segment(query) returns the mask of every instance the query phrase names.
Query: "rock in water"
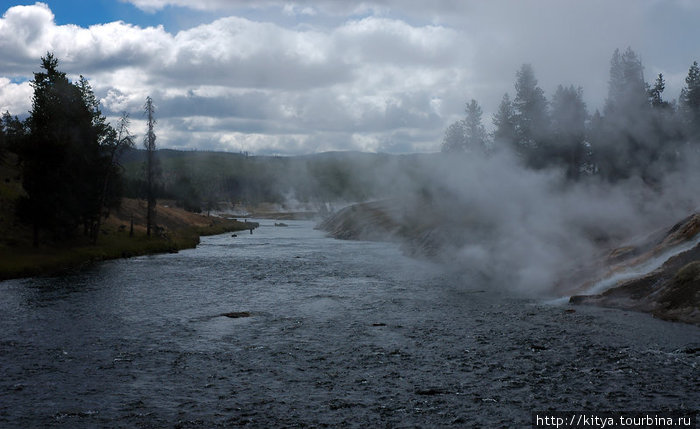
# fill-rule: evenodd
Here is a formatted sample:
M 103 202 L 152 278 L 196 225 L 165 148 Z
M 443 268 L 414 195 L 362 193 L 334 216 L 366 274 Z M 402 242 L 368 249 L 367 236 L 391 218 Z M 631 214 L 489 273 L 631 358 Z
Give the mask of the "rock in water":
M 234 312 L 222 313 L 221 316 L 224 316 L 230 318 L 241 318 L 250 317 L 252 313 L 245 311 L 241 311 L 243 312 Z

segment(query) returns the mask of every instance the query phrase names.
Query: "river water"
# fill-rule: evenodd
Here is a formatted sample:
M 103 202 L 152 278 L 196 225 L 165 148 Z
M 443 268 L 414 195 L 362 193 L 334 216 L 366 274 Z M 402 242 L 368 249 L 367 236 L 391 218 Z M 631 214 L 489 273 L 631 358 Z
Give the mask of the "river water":
M 700 402 L 700 328 L 661 321 L 644 314 L 588 307 L 573 307 L 500 291 L 486 291 L 466 278 L 429 264 L 407 258 L 392 244 L 333 240 L 314 230 L 311 222 L 293 221 L 285 229 L 265 220 L 255 233 L 205 237 L 197 250 L 106 262 L 60 277 L 45 277 L 0 282 L 0 427 L 227 427 L 246 424 L 252 427 L 309 426 L 388 427 L 513 427 L 529 425 L 532 410 L 668 410 L 697 409 Z M 229 312 L 250 312 L 250 317 L 230 318 L 219 315 Z

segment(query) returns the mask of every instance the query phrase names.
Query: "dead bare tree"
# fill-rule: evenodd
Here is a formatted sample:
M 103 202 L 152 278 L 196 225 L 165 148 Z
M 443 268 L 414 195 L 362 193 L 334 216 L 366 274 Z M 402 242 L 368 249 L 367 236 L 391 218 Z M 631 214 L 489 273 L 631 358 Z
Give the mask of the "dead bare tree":
M 146 176 L 147 216 L 147 235 L 151 236 L 151 229 L 156 227 L 156 184 L 158 173 L 158 166 L 156 156 L 156 136 L 154 132 L 154 126 L 156 122 L 154 116 L 154 108 L 152 99 L 149 95 L 144 106 L 145 114 L 147 118 L 148 131 L 144 139 L 144 145 L 146 149 L 147 156 L 146 161 Z

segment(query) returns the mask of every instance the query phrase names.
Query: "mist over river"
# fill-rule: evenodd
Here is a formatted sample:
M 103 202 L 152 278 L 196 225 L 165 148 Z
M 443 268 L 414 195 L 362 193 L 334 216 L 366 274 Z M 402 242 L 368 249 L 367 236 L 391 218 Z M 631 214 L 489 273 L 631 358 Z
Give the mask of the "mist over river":
M 657 320 L 646 314 L 552 303 L 546 299 L 495 291 L 445 268 L 405 257 L 395 244 L 334 240 L 313 229 L 312 222 L 288 221 L 289 227 L 277 227 L 264 219 L 256 232 L 204 237 L 198 248 L 177 253 L 104 262 L 64 276 L 0 281 L 0 427 L 226 427 L 243 424 L 253 427 L 305 426 L 396 427 L 510 427 L 529 424 L 532 410 L 662 410 L 697 409 L 699 402 L 700 328 Z M 247 312 L 234 319 L 220 315 L 231 312 Z

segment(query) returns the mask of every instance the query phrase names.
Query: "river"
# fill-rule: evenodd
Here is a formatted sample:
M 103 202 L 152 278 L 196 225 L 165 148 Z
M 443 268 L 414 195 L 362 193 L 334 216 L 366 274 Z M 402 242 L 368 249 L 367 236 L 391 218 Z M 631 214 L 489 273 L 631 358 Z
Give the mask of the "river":
M 196 249 L 167 254 L 103 262 L 60 277 L 41 277 L 0 282 L 0 427 L 225 427 L 336 426 L 359 427 L 509 427 L 529 425 L 533 410 L 664 410 L 697 409 L 700 402 L 700 328 L 657 320 L 646 314 L 590 307 L 573 307 L 502 291 L 487 291 L 467 278 L 407 257 L 393 244 L 334 240 L 313 229 L 312 222 L 290 221 L 285 228 L 264 220 L 255 232 L 205 237 Z M 250 317 L 228 318 L 220 315 L 229 312 L 248 312 Z

